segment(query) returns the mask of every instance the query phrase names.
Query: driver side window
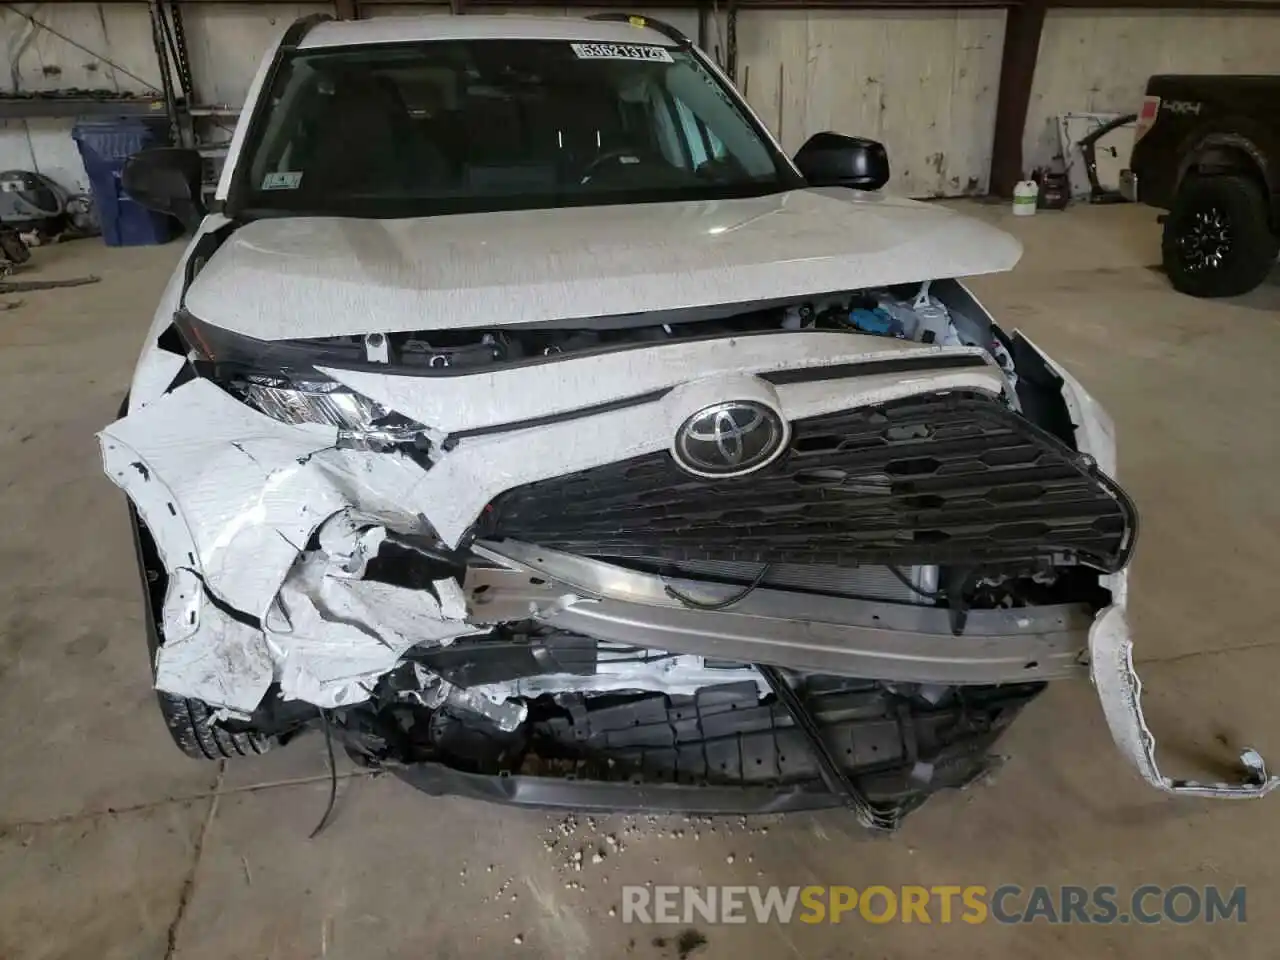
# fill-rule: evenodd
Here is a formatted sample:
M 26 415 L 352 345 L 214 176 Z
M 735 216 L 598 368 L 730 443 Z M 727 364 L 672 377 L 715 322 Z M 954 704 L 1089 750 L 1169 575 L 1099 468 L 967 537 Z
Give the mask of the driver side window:
M 656 139 L 665 159 L 679 169 L 694 170 L 709 160 L 723 159 L 726 155 L 726 149 L 722 141 L 700 120 L 683 100 L 669 93 L 656 93 L 650 103 L 656 127 Z

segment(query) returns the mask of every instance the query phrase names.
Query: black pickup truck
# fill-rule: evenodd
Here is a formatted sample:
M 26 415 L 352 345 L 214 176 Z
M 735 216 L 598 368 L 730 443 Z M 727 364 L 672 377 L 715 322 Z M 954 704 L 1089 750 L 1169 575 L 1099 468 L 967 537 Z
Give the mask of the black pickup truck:
M 1130 198 L 1170 211 L 1164 221 L 1162 248 L 1164 266 L 1176 290 L 1199 297 L 1223 297 L 1245 293 L 1263 282 L 1280 253 L 1280 76 L 1222 76 L 1156 75 L 1149 80 L 1137 127 L 1135 145 L 1123 189 Z

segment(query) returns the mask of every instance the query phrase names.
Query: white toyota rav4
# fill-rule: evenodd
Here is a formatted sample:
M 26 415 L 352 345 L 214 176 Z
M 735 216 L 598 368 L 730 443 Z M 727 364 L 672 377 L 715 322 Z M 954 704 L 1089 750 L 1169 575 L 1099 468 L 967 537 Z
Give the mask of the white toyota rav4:
M 389 766 L 422 789 L 546 806 L 751 812 L 847 803 L 868 826 L 890 827 L 934 790 L 965 784 L 985 769 L 987 748 L 1046 681 L 1091 673 L 1116 743 L 1151 784 L 1172 792 L 1254 797 L 1277 785 L 1251 750 L 1238 784 L 1172 782 L 1158 771 L 1140 707 L 1125 616 L 1126 570 L 1138 531 L 1135 507 L 1116 483 L 1112 423 L 1074 379 L 1023 337 L 1001 331 L 957 277 L 1012 269 L 1021 247 L 1005 233 L 942 208 L 881 194 L 890 167 L 879 143 L 820 132 L 789 160 L 714 63 L 672 27 L 646 18 L 602 15 L 588 20 L 459 16 L 344 23 L 309 17 L 290 28 L 256 75 L 211 208 L 201 202 L 199 157 L 176 147 L 137 154 L 124 173 L 134 198 L 184 219 L 196 234 L 161 299 L 120 418 L 99 435 L 106 472 L 131 500 L 161 708 L 179 746 L 196 757 L 250 753 L 319 723 L 361 761 Z

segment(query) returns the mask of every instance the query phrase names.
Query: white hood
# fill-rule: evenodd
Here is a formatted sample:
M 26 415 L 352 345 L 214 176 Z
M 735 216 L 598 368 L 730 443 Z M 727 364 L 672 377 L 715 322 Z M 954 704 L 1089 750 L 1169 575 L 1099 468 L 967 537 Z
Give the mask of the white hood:
M 799 190 L 760 198 L 567 208 L 390 220 L 335 218 L 260 219 L 234 232 L 192 284 L 184 302 L 193 315 L 218 326 L 259 339 L 301 338 L 360 333 L 479 327 L 657 311 L 833 292 L 896 283 L 1006 271 L 1020 259 L 1021 244 L 1000 230 L 937 205 L 881 195 L 840 190 Z

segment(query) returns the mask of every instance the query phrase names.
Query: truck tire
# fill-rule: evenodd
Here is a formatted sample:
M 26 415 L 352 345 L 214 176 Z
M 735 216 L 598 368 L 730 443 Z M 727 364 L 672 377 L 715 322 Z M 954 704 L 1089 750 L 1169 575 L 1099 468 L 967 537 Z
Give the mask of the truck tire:
M 1180 187 L 1164 225 L 1162 244 L 1163 264 L 1174 288 L 1192 296 L 1209 298 L 1234 296 L 1248 292 L 1261 284 L 1274 264 L 1280 247 L 1269 225 L 1266 198 L 1257 184 L 1244 176 L 1189 177 Z
M 263 754 L 271 747 L 271 738 L 255 732 L 233 732 L 214 722 L 210 707 L 201 700 L 185 698 L 162 692 L 157 692 L 161 712 L 174 742 L 188 756 L 198 759 L 215 760 Z

